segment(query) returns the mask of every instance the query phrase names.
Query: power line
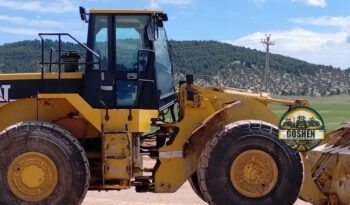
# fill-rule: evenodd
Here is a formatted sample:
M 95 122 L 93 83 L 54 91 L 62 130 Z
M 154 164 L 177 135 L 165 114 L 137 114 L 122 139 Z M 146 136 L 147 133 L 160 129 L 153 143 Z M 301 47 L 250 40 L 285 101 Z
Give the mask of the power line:
M 271 39 L 271 34 L 267 35 L 266 34 L 266 39 L 262 39 L 261 42 L 265 47 L 266 51 L 266 56 L 265 73 L 265 87 L 267 93 L 268 91 L 268 76 L 270 60 L 269 58 L 270 46 L 276 45 L 275 44 L 275 43 L 270 41 Z

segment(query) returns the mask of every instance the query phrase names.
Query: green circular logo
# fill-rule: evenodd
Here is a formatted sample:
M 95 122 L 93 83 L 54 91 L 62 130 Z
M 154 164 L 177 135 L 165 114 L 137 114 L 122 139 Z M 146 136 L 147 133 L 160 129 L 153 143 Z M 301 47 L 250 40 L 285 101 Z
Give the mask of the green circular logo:
M 313 109 L 308 107 L 303 106 L 301 107 L 296 107 L 289 110 L 284 114 L 280 121 L 279 126 L 279 139 L 285 142 L 290 148 L 303 152 L 308 151 L 314 148 L 319 145 L 321 141 L 325 139 L 326 134 L 325 129 L 324 122 L 320 114 Z

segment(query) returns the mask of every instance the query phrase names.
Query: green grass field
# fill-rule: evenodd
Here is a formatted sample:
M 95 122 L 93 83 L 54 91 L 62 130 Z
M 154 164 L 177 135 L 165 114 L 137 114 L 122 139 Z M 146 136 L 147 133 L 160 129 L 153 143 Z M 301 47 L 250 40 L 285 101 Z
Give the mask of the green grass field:
M 350 95 L 338 95 L 340 96 L 320 97 L 304 97 L 306 96 L 300 97 L 283 97 L 281 98 L 294 99 L 305 99 L 311 102 L 309 106 L 313 108 L 320 113 L 323 118 L 325 122 L 327 132 L 331 131 L 339 127 L 341 123 L 350 122 Z M 278 106 L 272 105 L 271 108 L 275 113 L 281 116 L 286 112 L 286 108 L 282 106 Z

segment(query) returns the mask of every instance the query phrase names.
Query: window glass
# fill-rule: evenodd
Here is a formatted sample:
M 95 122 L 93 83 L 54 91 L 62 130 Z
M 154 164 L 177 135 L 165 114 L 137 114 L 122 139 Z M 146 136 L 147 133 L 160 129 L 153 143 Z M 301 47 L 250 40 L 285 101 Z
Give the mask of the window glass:
M 107 16 L 96 16 L 95 18 L 94 33 L 94 37 L 93 50 L 100 56 L 101 64 L 101 69 L 103 70 L 107 70 L 108 68 L 108 20 Z M 98 58 L 94 56 L 94 62 L 98 62 Z M 94 69 L 99 69 L 98 65 L 94 65 Z
M 144 39 L 144 35 L 146 23 L 146 16 L 116 16 L 115 20 L 116 28 L 116 59 L 117 69 L 120 71 L 136 71 L 137 67 L 137 63 L 138 53 L 139 49 L 141 49 L 145 47 Z
M 138 65 L 138 51 L 141 49 L 146 47 L 145 39 L 144 37 L 147 19 L 148 17 L 145 15 L 119 15 L 115 17 L 115 39 L 116 43 L 115 47 L 116 53 L 116 62 L 117 76 L 118 74 L 116 84 L 117 100 L 117 106 L 132 106 L 137 104 L 138 86 L 138 81 L 125 79 L 120 76 L 129 76 L 130 73 L 136 73 Z M 129 73 L 127 75 L 123 72 Z
M 117 81 L 117 105 L 120 106 L 131 106 L 135 104 L 137 100 L 137 81 L 136 81 L 121 80 Z
M 158 89 L 160 90 L 161 94 L 161 98 L 164 98 L 174 93 L 176 91 L 175 90 L 172 73 L 172 68 L 168 49 L 166 33 L 164 28 L 159 28 L 158 38 L 154 43 L 156 59 L 156 69 L 158 85 Z

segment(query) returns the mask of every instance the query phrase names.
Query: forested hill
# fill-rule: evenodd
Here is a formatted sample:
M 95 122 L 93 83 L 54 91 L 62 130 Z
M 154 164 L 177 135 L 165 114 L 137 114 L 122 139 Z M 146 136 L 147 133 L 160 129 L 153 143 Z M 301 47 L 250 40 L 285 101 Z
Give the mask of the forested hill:
M 223 85 L 237 88 L 248 89 L 256 91 L 265 91 L 264 83 L 265 65 L 265 53 L 259 51 L 241 47 L 233 46 L 229 44 L 221 43 L 214 41 L 171 41 L 173 53 L 173 60 L 176 68 L 182 73 L 195 73 L 197 81 L 205 85 L 210 84 Z M 338 68 L 327 66 L 311 64 L 297 59 L 273 54 L 271 57 L 271 63 L 269 77 L 269 89 L 272 93 L 282 95 L 323 95 L 346 94 L 350 94 L 350 69 L 343 71 Z
M 231 45 L 214 41 L 170 41 L 175 72 L 181 72 L 180 77 L 184 74 L 195 74 L 195 78 L 198 83 L 206 85 L 222 85 L 232 87 L 257 91 L 261 91 L 265 90 L 263 84 L 264 80 L 265 53 L 259 51 Z M 279 55 L 271 55 L 271 67 L 269 76 L 269 90 L 275 94 L 286 95 L 323 95 L 346 94 L 350 94 L 350 69 L 344 71 L 330 66 L 316 65 L 292 58 Z M 40 41 L 21 41 L 21 42 L 6 44 L 0 46 L 0 72 L 31 72 L 39 70 L 40 50 Z M 45 43 L 46 52 L 51 47 L 57 48 L 57 42 L 48 41 Z M 70 43 L 65 43 L 62 48 L 70 50 L 77 46 Z

